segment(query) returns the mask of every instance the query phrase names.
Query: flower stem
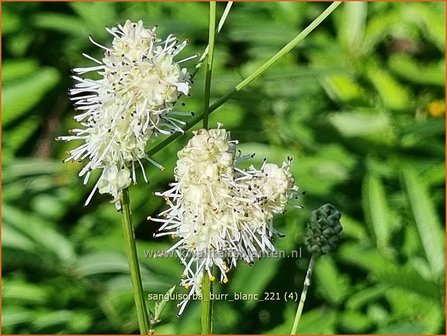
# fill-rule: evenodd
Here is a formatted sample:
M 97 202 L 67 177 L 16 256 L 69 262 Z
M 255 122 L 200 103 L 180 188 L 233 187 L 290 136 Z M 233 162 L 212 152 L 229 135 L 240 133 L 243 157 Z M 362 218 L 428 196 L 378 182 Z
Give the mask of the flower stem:
M 227 18 L 233 4 L 233 1 L 229 1 L 226 6 L 222 15 L 219 21 L 217 29 L 218 34 L 221 30 Z M 208 54 L 209 50 L 209 45 L 207 45 L 194 70 L 191 75 L 191 78 L 194 78 L 197 72 L 201 67 Z
M 208 117 L 210 109 L 209 110 L 210 94 L 211 84 L 212 70 L 214 54 L 214 47 L 216 28 L 216 1 L 210 1 L 209 6 L 209 39 L 208 44 L 209 50 L 206 64 L 205 69 L 205 87 L 204 96 L 203 119 L 203 127 L 208 130 Z
M 312 273 L 316 257 L 313 254 L 312 256 L 309 263 L 301 295 L 299 303 L 294 320 L 291 332 L 291 335 L 295 335 L 297 330 L 298 324 L 300 320 L 302 313 L 307 293 L 308 287 L 310 286 Z
M 137 254 L 133 225 L 132 226 L 130 203 L 129 192 L 127 188 L 122 191 L 121 202 L 122 208 L 121 212 L 122 216 L 122 225 L 124 236 L 125 244 L 128 260 L 136 308 L 140 334 L 144 335 L 148 335 L 149 331 L 149 320 L 146 307 L 140 271 Z
M 203 335 L 207 334 L 211 334 L 212 330 L 212 303 L 211 299 L 212 287 L 212 283 L 207 273 L 204 269 L 204 273 L 202 281 L 202 293 L 201 316 L 201 334 Z
M 221 98 L 209 106 L 208 110 L 208 114 L 214 111 L 232 97 L 237 92 L 241 90 L 262 74 L 273 64 L 279 59 L 299 44 L 303 40 L 343 2 L 340 1 L 334 2 L 323 12 L 308 26 L 293 39 L 277 53 L 268 60 L 252 74 L 247 77 L 221 97 Z M 147 156 L 152 156 L 182 135 L 182 133 L 174 133 L 147 152 Z M 195 117 L 186 125 L 182 128 L 185 132 L 192 128 L 196 124 L 201 121 L 204 115 L 200 114 Z
M 209 30 L 208 53 L 205 71 L 205 88 L 204 97 L 203 120 L 203 127 L 208 130 L 208 117 L 210 110 L 209 106 L 212 71 L 214 52 L 214 46 L 216 30 L 216 1 L 210 1 L 209 14 Z M 211 300 L 212 284 L 207 272 L 204 270 L 202 285 L 201 321 L 201 334 L 211 334 L 212 316 L 212 304 Z

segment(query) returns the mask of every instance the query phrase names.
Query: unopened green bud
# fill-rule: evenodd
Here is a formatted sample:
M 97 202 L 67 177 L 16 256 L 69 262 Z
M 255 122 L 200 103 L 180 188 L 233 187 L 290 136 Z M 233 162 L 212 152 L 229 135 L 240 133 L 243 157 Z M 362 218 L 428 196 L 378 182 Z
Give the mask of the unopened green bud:
M 307 228 L 304 240 L 304 242 L 309 252 L 315 255 L 323 255 L 332 252 L 337 246 L 343 229 L 340 223 L 341 213 L 332 204 L 328 203 L 315 210 L 312 213 Z

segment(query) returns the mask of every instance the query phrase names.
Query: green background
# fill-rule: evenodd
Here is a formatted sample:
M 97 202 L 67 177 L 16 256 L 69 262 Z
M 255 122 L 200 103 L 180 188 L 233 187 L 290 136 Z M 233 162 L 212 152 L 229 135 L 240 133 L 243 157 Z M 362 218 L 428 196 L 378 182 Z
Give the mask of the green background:
M 289 155 L 295 158 L 291 169 L 301 189 L 307 192 L 298 202 L 304 209 L 293 209 L 275 219 L 275 225 L 287 237 L 275 240 L 277 248 L 288 252 L 302 248 L 303 233 L 310 211 L 329 201 L 342 211 L 343 239 L 336 253 L 318 260 L 299 329 L 301 333 L 444 333 L 445 234 L 443 225 L 445 197 L 445 127 L 444 116 L 445 58 L 445 3 L 344 3 L 301 44 L 210 116 L 210 126 L 222 121 L 244 153 L 257 152 L 253 162 L 258 166 L 264 157 L 279 164 Z M 147 27 L 157 24 L 161 38 L 172 32 L 192 42 L 179 57 L 203 52 L 208 36 L 208 5 L 202 3 L 2 3 L 2 319 L 3 333 L 137 333 L 137 327 L 119 216 L 107 196 L 96 194 L 88 208 L 83 206 L 94 181 L 85 187 L 77 176 L 81 165 L 60 163 L 75 144 L 55 143 L 54 138 L 76 126 L 66 91 L 73 85 L 69 69 L 92 64 L 80 54 L 84 52 L 101 59 L 101 51 L 88 42 L 88 34 L 103 45 L 112 43 L 104 28 L 127 20 L 143 20 Z M 215 101 L 274 54 L 327 7 L 328 3 L 235 3 L 217 40 L 211 97 Z M 146 293 L 163 293 L 178 283 L 182 268 L 176 258 L 144 259 L 144 250 L 165 250 L 174 242 L 169 239 L 152 239 L 156 226 L 145 219 L 166 207 L 153 192 L 165 190 L 173 175 L 177 152 L 192 134 L 188 133 L 153 158 L 168 168 L 163 172 L 147 164 L 150 185 L 142 183 L 131 187 L 132 208 Z M 214 332 L 219 333 L 289 333 L 297 303 L 282 299 L 271 301 L 217 301 L 214 306 Z M 309 257 L 304 248 L 302 258 L 267 258 L 250 266 L 241 263 L 230 274 L 230 283 L 215 286 L 215 292 L 252 294 L 300 292 Z M 199 333 L 200 304 L 192 301 L 179 319 L 174 302 L 168 303 L 156 333 Z M 204 79 L 203 68 L 196 76 L 191 97 L 182 99 L 186 106 L 178 109 L 201 112 Z M 222 13 L 225 4 L 218 3 L 218 14 Z M 192 71 L 195 60 L 184 64 Z

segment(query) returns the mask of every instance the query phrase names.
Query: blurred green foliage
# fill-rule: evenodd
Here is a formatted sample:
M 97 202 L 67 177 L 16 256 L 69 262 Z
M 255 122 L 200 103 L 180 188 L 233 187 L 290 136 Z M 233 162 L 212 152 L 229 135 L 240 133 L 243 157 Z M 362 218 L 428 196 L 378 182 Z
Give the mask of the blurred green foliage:
M 264 156 L 279 164 L 288 154 L 295 158 L 292 169 L 299 186 L 308 193 L 298 201 L 306 207 L 302 210 L 293 209 L 275 220 L 277 226 L 287 237 L 275 241 L 279 250 L 289 251 L 302 248 L 303 231 L 310 211 L 329 201 L 343 212 L 344 237 L 336 253 L 319 258 L 299 329 L 299 333 L 444 333 L 445 232 L 442 222 L 445 200 L 445 97 L 445 3 L 348 2 L 344 4 L 293 51 L 272 67 L 267 73 L 212 114 L 210 125 L 222 122 L 240 142 L 243 153 L 257 152 L 254 162 L 260 164 Z M 72 144 L 55 143 L 53 139 L 74 126 L 73 112 L 66 93 L 71 85 L 70 68 L 91 64 L 80 53 L 101 57 L 100 51 L 88 42 L 88 35 L 107 45 L 111 40 L 104 28 L 126 20 L 143 20 L 147 26 L 158 24 L 162 36 L 172 32 L 192 42 L 183 55 L 203 52 L 206 45 L 208 6 L 204 3 L 48 3 L 2 3 L 2 105 L 2 266 L 2 333 L 131 333 L 137 330 L 128 270 L 121 237 L 120 217 L 106 197 L 97 194 L 87 209 L 83 205 L 92 185 L 85 187 L 77 176 L 80 165 L 60 163 Z M 287 43 L 328 5 L 324 3 L 235 3 L 217 42 L 211 99 L 218 98 Z M 186 135 L 154 157 L 167 168 L 164 172 L 148 166 L 149 185 L 141 183 L 130 189 L 144 283 L 147 293 L 163 293 L 178 282 L 182 267 L 175 258 L 147 259 L 143 250 L 165 250 L 173 241 L 152 239 L 156 227 L 145 219 L 163 209 L 162 201 L 152 193 L 165 189 L 171 179 L 177 151 L 187 139 Z M 218 333 L 289 333 L 297 303 L 282 299 L 271 301 L 216 301 L 214 307 L 214 331 Z M 263 259 L 251 266 L 243 264 L 231 273 L 228 285 L 214 287 L 216 292 L 254 294 L 300 292 L 309 256 L 303 249 L 302 258 Z M 192 301 L 179 319 L 174 302 L 168 302 L 156 333 L 199 333 L 199 303 Z M 184 100 L 185 110 L 200 112 L 203 84 L 203 71 L 196 76 L 192 96 Z

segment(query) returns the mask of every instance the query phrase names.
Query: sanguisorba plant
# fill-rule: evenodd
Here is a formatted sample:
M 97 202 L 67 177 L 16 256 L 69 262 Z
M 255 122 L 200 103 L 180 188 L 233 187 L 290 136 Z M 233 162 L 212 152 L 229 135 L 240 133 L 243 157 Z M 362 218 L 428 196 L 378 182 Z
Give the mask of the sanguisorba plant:
M 82 54 L 96 64 L 90 67 L 73 69 L 76 83 L 70 94 L 77 112 L 75 119 L 80 125 L 67 136 L 61 136 L 57 140 L 82 142 L 78 147 L 68 152 L 67 161 L 85 162 L 79 174 L 87 183 L 93 171 L 98 171 L 98 179 L 86 201 L 87 206 L 96 191 L 113 196 L 112 202 L 122 214 L 122 221 L 140 333 L 148 334 L 151 326 L 142 286 L 131 216 L 128 187 L 136 181 L 136 166 L 140 167 L 145 181 L 147 181 L 142 160 L 146 159 L 156 166 L 161 167 L 151 157 L 202 119 L 204 128 L 196 132 L 186 146 L 179 153 L 172 189 L 160 194 L 166 198 L 169 208 L 153 220 L 162 223 L 157 236 L 173 234 L 180 239 L 170 249 L 176 251 L 185 267 L 181 285 L 191 288 L 190 294 L 203 292 L 204 301 L 202 311 L 202 333 L 211 333 L 210 283 L 214 278 L 214 265 L 220 272 L 220 282 L 228 282 L 227 271 L 241 260 L 251 262 L 264 252 L 275 250 L 270 238 L 275 232 L 272 223 L 273 214 L 284 212 L 288 198 L 299 195 L 289 170 L 290 158 L 280 166 L 265 162 L 258 170 L 253 166 L 242 170 L 238 165 L 244 157 L 236 155 L 235 147 L 238 142 L 230 139 L 230 133 L 222 128 L 208 130 L 208 115 L 258 77 L 273 64 L 297 45 L 338 7 L 341 2 L 334 2 L 307 27 L 272 57 L 213 104 L 209 104 L 216 23 L 216 3 L 211 1 L 209 21 L 209 45 L 206 50 L 204 110 L 187 124 L 175 117 L 183 112 L 173 111 L 174 105 L 181 95 L 189 93 L 191 82 L 189 72 L 179 64 L 196 56 L 177 61 L 173 59 L 186 46 L 186 42 L 179 43 L 175 35 L 169 35 L 164 41 L 157 37 L 156 28 L 145 29 L 142 22 L 126 21 L 124 25 L 106 29 L 113 37 L 112 46 L 103 46 L 91 39 L 92 43 L 105 51 L 102 60 Z M 172 134 L 146 153 L 146 143 L 161 134 Z M 222 27 L 231 6 L 229 2 L 222 17 L 218 30 Z M 181 313 L 189 299 L 179 303 Z M 96 77 L 87 74 L 95 73 Z
M 160 134 L 170 134 L 176 131 L 183 131 L 179 126 L 185 124 L 173 116 L 173 106 L 182 94 L 188 94 L 190 87 L 190 77 L 186 68 L 181 68 L 180 63 L 188 58 L 178 61 L 173 60 L 182 50 L 188 42 L 178 43 L 177 37 L 170 35 L 163 41 L 157 37 L 156 28 L 148 29 L 144 27 L 142 21 L 136 22 L 127 21 L 124 25 L 106 29 L 113 37 L 112 46 L 103 46 L 91 39 L 91 42 L 105 51 L 102 60 L 83 54 L 87 58 L 97 64 L 90 67 L 73 69 L 74 73 L 73 79 L 77 82 L 70 92 L 77 114 L 75 118 L 81 127 L 71 130 L 71 135 L 58 137 L 60 141 L 81 141 L 81 145 L 69 152 L 69 157 L 64 161 L 77 161 L 86 163 L 78 175 L 83 176 L 85 185 L 88 181 L 92 172 L 96 170 L 101 173 L 85 204 L 89 202 L 97 189 L 101 193 L 110 194 L 117 209 L 122 210 L 123 228 L 137 310 L 140 332 L 147 335 L 150 325 L 144 297 L 130 212 L 129 197 L 127 189 L 132 182 L 136 183 L 136 165 L 140 165 L 145 181 L 147 181 L 142 160 L 147 159 L 155 165 L 160 166 L 145 153 L 147 142 Z M 92 72 L 96 72 L 96 78 L 84 75 Z

